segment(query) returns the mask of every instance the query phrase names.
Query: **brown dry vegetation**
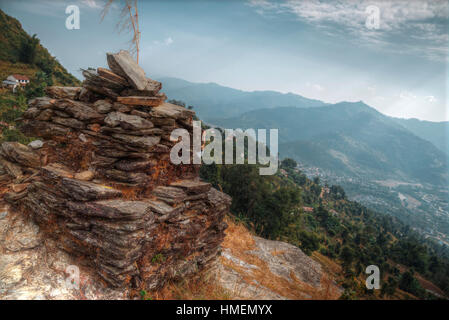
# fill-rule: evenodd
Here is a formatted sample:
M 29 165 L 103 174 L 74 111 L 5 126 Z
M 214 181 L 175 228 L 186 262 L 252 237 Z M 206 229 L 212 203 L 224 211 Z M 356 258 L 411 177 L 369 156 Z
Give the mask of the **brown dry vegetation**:
M 222 288 L 215 279 L 213 270 L 206 270 L 197 274 L 194 278 L 186 279 L 176 282 L 172 281 L 159 291 L 147 294 L 145 298 L 159 300 L 229 300 L 233 299 L 231 293 Z
M 245 282 L 254 285 L 255 281 L 264 287 L 284 297 L 291 299 L 339 299 L 340 293 L 334 283 L 333 277 L 326 273 L 329 269 L 330 275 L 342 269 L 337 264 L 318 254 L 314 259 L 321 263 L 326 271 L 323 275 L 320 288 L 316 288 L 295 278 L 293 272 L 289 275 L 293 281 L 289 281 L 272 273 L 269 268 L 266 262 L 254 255 L 247 252 L 255 249 L 255 244 L 253 236 L 242 224 L 236 223 L 232 218 L 228 217 L 226 219 L 228 226 L 223 244 L 223 249 L 230 250 L 233 256 L 247 263 L 258 267 L 258 269 L 248 270 L 234 264 L 221 256 L 219 263 L 239 273 Z M 151 292 L 134 292 L 134 297 L 140 297 L 144 299 L 167 300 L 176 300 L 180 299 L 197 300 L 222 300 L 237 299 L 241 298 L 237 292 L 231 292 L 222 287 L 216 277 L 217 273 L 217 269 L 211 269 L 202 271 L 193 277 L 182 279 L 179 281 L 172 281 L 159 290 Z M 279 251 L 275 251 L 272 255 L 283 254 Z
M 228 217 L 227 222 L 229 226 L 226 232 L 226 236 L 222 248 L 230 250 L 233 256 L 247 263 L 259 267 L 250 271 L 235 264 L 225 258 L 221 258 L 221 263 L 239 273 L 246 282 L 253 284 L 257 281 L 261 285 L 280 295 L 290 299 L 337 299 L 340 295 L 332 280 L 327 273 L 323 273 L 320 287 L 316 288 L 295 278 L 293 273 L 289 276 L 294 280 L 291 281 L 273 274 L 270 270 L 266 262 L 247 251 L 256 250 L 253 235 L 241 224 L 237 224 Z M 281 252 L 273 252 L 273 255 L 281 254 Z
M 36 67 L 33 67 L 28 64 L 22 63 L 13 63 L 6 61 L 0 60 L 0 81 L 4 80 L 10 75 L 15 74 L 19 74 L 24 75 L 29 77 L 30 79 L 34 77 L 35 73 L 40 70 Z

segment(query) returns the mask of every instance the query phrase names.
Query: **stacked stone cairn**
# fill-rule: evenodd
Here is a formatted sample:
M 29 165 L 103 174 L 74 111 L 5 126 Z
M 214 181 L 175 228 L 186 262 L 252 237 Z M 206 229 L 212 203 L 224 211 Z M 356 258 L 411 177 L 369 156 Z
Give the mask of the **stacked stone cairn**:
M 78 260 L 94 269 L 100 278 L 111 287 L 125 286 L 157 290 L 169 280 L 187 276 L 211 265 L 219 253 L 226 225 L 223 219 L 231 203 L 231 198 L 198 179 L 198 165 L 175 165 L 170 162 L 170 149 L 177 141 L 170 141 L 170 133 L 177 128 L 185 128 L 193 135 L 192 119 L 194 112 L 183 107 L 167 103 L 159 82 L 149 79 L 126 50 L 115 54 L 107 54 L 108 69 L 101 68 L 84 70 L 85 80 L 82 87 L 47 87 L 47 96 L 30 100 L 28 110 L 23 114 L 21 130 L 30 137 L 39 137 L 43 143 L 36 141 L 28 146 L 13 142 L 4 142 L 0 148 L 0 182 L 8 186 L 3 198 L 14 207 L 31 216 L 48 236 L 55 239 L 60 247 L 74 255 Z

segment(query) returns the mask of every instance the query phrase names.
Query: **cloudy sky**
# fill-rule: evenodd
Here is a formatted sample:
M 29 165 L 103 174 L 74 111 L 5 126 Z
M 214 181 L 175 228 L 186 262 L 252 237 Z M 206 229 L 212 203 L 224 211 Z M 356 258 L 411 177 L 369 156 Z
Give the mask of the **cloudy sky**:
M 244 90 L 272 90 L 295 93 L 327 102 L 362 101 L 391 116 L 437 121 L 449 120 L 448 107 L 448 27 L 448 1 L 361 1 L 231 0 L 171 0 L 145 1 L 139 0 L 142 38 L 141 64 L 149 76 L 172 76 L 195 82 L 211 82 Z M 129 35 L 113 32 L 119 10 L 118 3 L 104 21 L 99 23 L 103 0 L 14 0 L 0 0 L 0 6 L 7 13 L 19 19 L 28 33 L 37 34 L 41 41 L 71 72 L 80 78 L 79 67 L 106 66 L 105 53 L 128 48 Z M 78 4 L 81 14 L 81 30 L 67 30 L 65 8 L 70 4 Z M 379 12 L 378 25 L 375 17 Z

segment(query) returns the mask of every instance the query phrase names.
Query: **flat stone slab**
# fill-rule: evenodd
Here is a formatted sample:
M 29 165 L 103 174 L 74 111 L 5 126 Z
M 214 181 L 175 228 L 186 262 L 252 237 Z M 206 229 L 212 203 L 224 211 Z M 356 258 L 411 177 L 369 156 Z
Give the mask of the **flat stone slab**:
M 154 200 L 147 200 L 146 202 L 150 207 L 152 211 L 162 215 L 169 215 L 174 213 L 174 212 L 180 210 L 177 208 L 175 208 L 169 205 L 162 201 Z
M 104 116 L 99 113 L 94 109 L 87 105 L 81 102 L 68 99 L 63 99 L 58 101 L 57 108 L 62 110 L 69 114 L 75 118 L 82 121 L 96 120 L 103 119 Z
M 57 102 L 57 99 L 55 99 L 48 97 L 39 97 L 29 101 L 29 106 L 31 107 L 35 107 L 39 109 L 43 109 L 50 108 Z
M 69 178 L 73 178 L 74 174 L 72 171 L 63 165 L 58 163 L 53 163 L 48 165 L 41 168 L 41 172 L 43 176 L 50 179 Z
M 121 191 L 114 189 L 111 187 L 101 185 L 90 182 L 67 178 L 63 178 L 61 185 L 61 190 L 69 196 L 74 199 L 80 201 L 91 201 L 95 200 L 108 199 L 121 196 L 122 195 Z
M 129 85 L 127 80 L 125 78 L 118 75 L 112 72 L 111 70 L 103 68 L 97 68 L 97 73 L 104 78 L 108 79 L 115 82 L 119 83 L 125 86 Z
M 80 130 L 85 129 L 85 123 L 74 118 L 68 118 L 58 117 L 54 116 L 53 118 L 52 116 L 52 121 L 57 124 L 68 127 Z
M 154 124 L 150 121 L 136 115 L 130 115 L 119 112 L 110 112 L 104 120 L 104 121 L 108 126 L 113 127 L 120 125 L 123 129 L 128 130 L 139 130 L 153 128 Z
M 121 96 L 154 96 L 158 94 L 162 87 L 162 85 L 160 82 L 147 78 L 148 82 L 148 83 L 144 90 L 140 90 L 128 88 L 121 92 Z
M 208 192 L 211 188 L 211 184 L 197 180 L 180 180 L 170 184 L 170 186 L 184 189 L 188 194 L 199 194 Z
M 82 87 L 68 87 L 54 86 L 50 86 L 45 89 L 45 92 L 52 98 L 59 99 L 66 98 L 74 100 L 78 98 L 79 94 L 81 91 Z
M 31 167 L 35 168 L 41 165 L 40 157 L 38 153 L 37 153 L 31 148 L 18 142 L 4 142 L 1 146 L 0 154 L 1 154 L 11 161 L 22 165 Z
M 113 134 L 112 136 L 117 139 L 134 146 L 147 149 L 151 148 L 159 143 L 161 138 L 160 136 L 135 136 L 123 134 Z
M 147 85 L 148 81 L 145 75 L 144 71 L 136 62 L 133 58 L 128 51 L 122 50 L 118 53 L 114 54 L 108 53 L 107 56 L 107 60 L 109 67 L 114 73 L 127 79 L 130 84 L 135 88 L 139 90 L 144 90 Z
M 93 105 L 93 107 L 97 112 L 102 114 L 106 114 L 112 111 L 113 107 L 111 103 L 105 100 L 97 100 Z
M 173 187 L 160 186 L 155 188 L 152 192 L 152 194 L 156 196 L 161 200 L 162 200 L 170 204 L 175 204 L 179 203 L 183 201 L 187 198 L 187 195 L 182 189 L 174 187 Z
M 152 110 L 151 111 L 151 117 L 162 118 L 185 119 L 192 117 L 195 113 L 195 112 L 186 108 L 165 102 L 160 105 Z
M 69 208 L 87 216 L 92 216 L 111 219 L 120 219 L 135 220 L 140 219 L 147 215 L 151 214 L 151 206 L 147 202 L 139 201 L 118 200 L 109 200 L 86 203 L 69 202 L 68 204 Z
M 83 70 L 82 74 L 85 78 L 85 80 L 84 84 L 86 84 L 90 85 L 94 87 L 102 88 L 107 88 L 117 93 L 125 89 L 128 85 L 127 83 L 124 84 L 108 78 L 103 77 L 93 70 Z
M 135 171 L 147 169 L 151 167 L 156 165 L 157 163 L 154 159 L 142 160 L 134 160 L 124 159 L 126 160 L 121 160 L 115 163 L 114 167 L 118 169 L 118 170 L 130 172 Z
M 117 100 L 119 102 L 126 105 L 141 106 L 145 106 L 156 107 L 162 104 L 163 102 L 163 98 L 158 97 L 138 96 L 129 96 L 127 97 L 118 97 Z

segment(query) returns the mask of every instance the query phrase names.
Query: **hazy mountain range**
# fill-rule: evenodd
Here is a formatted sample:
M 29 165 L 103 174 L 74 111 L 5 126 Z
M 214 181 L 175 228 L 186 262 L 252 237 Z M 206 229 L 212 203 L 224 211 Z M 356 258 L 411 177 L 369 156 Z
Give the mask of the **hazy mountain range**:
M 190 105 L 194 106 L 197 113 L 203 121 L 207 121 L 216 117 L 225 118 L 233 117 L 246 112 L 258 109 L 273 108 L 281 106 L 304 107 L 316 107 L 325 105 L 323 101 L 308 99 L 292 93 L 285 94 L 273 91 L 259 91 L 249 92 L 222 86 L 214 83 L 194 83 L 175 78 L 160 78 L 156 80 L 163 82 L 163 90 L 170 99 L 178 99 L 183 101 Z
M 343 102 L 335 104 L 329 104 L 290 93 L 286 94 L 272 91 L 247 92 L 221 86 L 213 83 L 201 84 L 173 78 L 161 78 L 163 90 L 170 99 L 182 100 L 188 105 L 193 106 L 199 118 L 208 123 L 225 128 L 279 128 L 280 158 L 291 157 L 300 162 L 309 176 L 318 175 L 331 183 L 340 183 L 353 198 L 378 210 L 398 215 L 431 232 L 435 229 L 449 234 L 449 216 L 447 200 L 448 192 L 448 142 L 449 122 L 433 122 L 414 119 L 400 119 L 387 116 L 362 102 Z
M 158 78 L 163 84 L 163 90 L 170 99 L 182 100 L 187 104 L 193 106 L 200 118 L 204 121 L 210 122 L 217 119 L 223 119 L 237 117 L 249 111 L 261 109 L 269 109 L 283 107 L 308 108 L 313 107 L 333 106 L 332 105 L 318 100 L 310 99 L 291 93 L 286 94 L 274 91 L 257 91 L 249 92 L 222 86 L 214 83 L 195 83 L 176 78 L 166 77 Z M 448 149 L 449 122 L 437 122 L 423 121 L 415 119 L 401 119 L 383 116 L 393 121 L 391 123 L 395 122 L 417 136 L 432 143 L 443 152 L 447 153 Z M 381 114 L 373 109 L 374 112 Z
M 359 177 L 368 177 L 378 180 L 393 178 L 402 181 L 415 181 L 443 185 L 447 180 L 447 168 L 446 155 L 430 142 L 419 137 L 400 125 L 394 120 L 378 112 L 374 109 L 361 102 L 353 103 L 344 102 L 333 105 L 313 108 L 278 107 L 278 108 L 254 110 L 233 118 L 225 119 L 215 119 L 210 122 L 225 128 L 279 128 L 280 157 L 288 156 L 308 165 Z

